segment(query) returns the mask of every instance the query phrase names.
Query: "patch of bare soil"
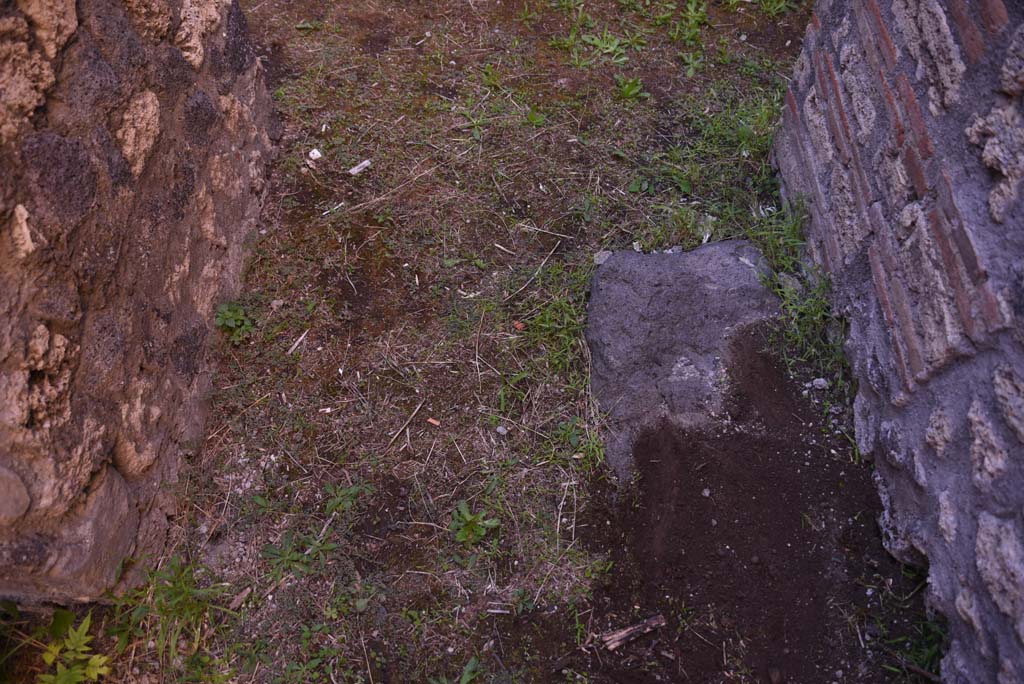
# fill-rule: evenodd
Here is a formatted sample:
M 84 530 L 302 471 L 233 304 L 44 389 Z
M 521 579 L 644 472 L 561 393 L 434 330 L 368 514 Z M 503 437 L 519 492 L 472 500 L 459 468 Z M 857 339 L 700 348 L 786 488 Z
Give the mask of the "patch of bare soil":
M 534 620 L 530 628 L 512 628 L 505 636 L 536 647 L 550 665 L 550 682 L 585 672 L 592 682 L 627 683 L 680 682 L 756 682 L 802 684 L 893 681 L 893 672 L 882 667 L 892 650 L 886 646 L 912 631 L 905 610 L 914 603 L 920 611 L 919 578 L 901 574 L 899 565 L 884 551 L 875 521 L 882 509 L 868 468 L 843 456 L 849 448 L 823 428 L 820 408 L 767 350 L 764 331 L 755 331 L 733 342 L 729 415 L 716 430 L 687 433 L 665 422 L 642 433 L 633 449 L 637 475 L 632 488 L 620 496 L 611 490 L 596 495 L 583 533 L 589 544 L 608 553 L 614 566 L 596 590 L 585 643 L 574 649 L 544 616 Z M 618 629 L 653 626 L 610 652 L 608 640 Z M 859 625 L 865 615 L 873 616 L 866 628 Z

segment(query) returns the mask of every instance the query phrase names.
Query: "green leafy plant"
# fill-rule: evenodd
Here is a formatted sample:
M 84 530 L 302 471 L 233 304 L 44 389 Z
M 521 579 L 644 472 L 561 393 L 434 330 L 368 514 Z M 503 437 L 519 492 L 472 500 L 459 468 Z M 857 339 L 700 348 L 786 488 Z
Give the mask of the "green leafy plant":
M 525 3 L 517 16 L 517 20 L 527 26 L 528 26 L 539 19 L 539 15 L 530 7 L 529 3 Z
M 546 121 L 546 115 L 530 107 L 525 115 L 525 119 L 528 124 L 535 127 L 541 127 Z
M 684 22 L 689 25 L 699 27 L 708 23 L 706 0 L 688 0 L 682 12 Z
M 669 30 L 669 37 L 674 41 L 693 47 L 699 46 L 701 41 L 701 29 L 707 22 L 706 4 L 705 0 L 688 0 L 682 12 L 682 19 L 673 23 Z
M 85 682 L 95 682 L 110 673 L 109 656 L 93 653 L 90 643 L 94 638 L 89 633 L 91 625 L 91 613 L 86 616 L 76 628 L 74 624 L 74 615 L 67 610 L 57 610 L 49 629 L 52 639 L 41 655 L 43 661 L 51 671 L 37 675 L 37 684 L 79 684 Z
M 225 594 L 225 585 L 202 581 L 200 575 L 207 573 L 204 568 L 185 563 L 179 557 L 173 557 L 159 569 L 151 573 L 147 583 L 115 600 L 113 619 L 107 632 L 117 639 L 116 650 L 123 653 L 133 642 L 153 642 L 157 659 L 166 664 L 182 659 L 199 677 L 214 660 L 205 652 L 204 646 L 219 626 L 213 618 L 214 614 L 231 615 L 231 611 L 218 604 Z
M 633 100 L 649 98 L 650 94 L 644 91 L 642 82 L 640 78 L 626 78 L 621 75 L 616 75 L 615 79 L 617 86 L 616 94 L 619 99 L 626 100 Z
M 613 63 L 621 66 L 629 61 L 626 52 L 626 43 L 621 39 L 612 34 L 606 29 L 600 34 L 586 34 L 582 36 L 581 40 L 587 45 L 591 47 L 599 54 Z
M 581 10 L 584 4 L 584 0 L 554 0 L 551 4 L 552 7 L 557 10 L 570 13 L 575 13 Z
M 790 11 L 792 8 L 789 0 L 758 0 L 758 5 L 763 13 L 770 18 L 776 18 L 786 12 Z
M 467 120 L 467 124 L 464 125 L 471 130 L 471 132 L 473 139 L 479 142 L 482 138 L 483 134 L 483 127 L 487 122 L 486 117 L 482 116 L 473 116 L 468 112 L 464 112 L 463 115 Z
M 517 617 L 535 610 L 535 603 L 530 594 L 525 588 L 518 588 L 513 591 L 512 598 L 512 602 L 514 613 Z
M 496 90 L 500 88 L 500 78 L 493 64 L 488 63 L 483 68 L 481 72 L 481 82 L 485 87 Z
M 337 544 L 327 541 L 318 531 L 311 527 L 306 534 L 296 534 L 291 531 L 286 532 L 279 544 L 265 546 L 263 556 L 271 565 L 271 578 L 276 581 L 291 573 L 295 575 L 307 575 L 326 563 L 330 553 L 338 548 Z
M 463 668 L 458 679 L 454 680 L 448 677 L 432 678 L 429 679 L 429 684 L 471 684 L 476 681 L 483 673 L 478 657 L 473 656 L 466 664 Z
M 325 489 L 328 498 L 324 503 L 324 509 L 327 514 L 332 514 L 336 512 L 346 513 L 354 508 L 359 499 L 374 492 L 374 486 L 366 484 L 359 484 L 348 487 L 341 487 L 330 484 L 326 484 Z
M 603 443 L 594 431 L 587 429 L 578 418 L 574 416 L 565 421 L 559 422 L 552 443 L 554 457 L 568 449 L 573 461 L 579 463 L 581 467 L 588 471 L 594 470 L 603 462 L 604 454 L 604 448 Z
M 232 344 L 239 344 L 251 334 L 254 328 L 254 323 L 243 306 L 237 303 L 224 303 L 219 306 L 215 318 L 215 326 L 227 335 Z
M 624 35 L 623 42 L 626 46 L 631 48 L 635 51 L 639 51 L 647 45 L 647 39 L 641 31 L 630 32 L 632 31 L 626 31 Z
M 456 509 L 453 513 L 453 518 L 449 528 L 455 535 L 455 540 L 469 547 L 476 544 L 485 538 L 489 531 L 498 527 L 499 522 L 496 518 L 486 518 L 486 512 L 472 513 L 466 501 L 462 500 L 457 505 Z
M 697 73 L 703 69 L 704 63 L 704 57 L 700 53 L 694 52 L 685 52 L 678 55 L 683 64 L 687 78 L 693 78 Z

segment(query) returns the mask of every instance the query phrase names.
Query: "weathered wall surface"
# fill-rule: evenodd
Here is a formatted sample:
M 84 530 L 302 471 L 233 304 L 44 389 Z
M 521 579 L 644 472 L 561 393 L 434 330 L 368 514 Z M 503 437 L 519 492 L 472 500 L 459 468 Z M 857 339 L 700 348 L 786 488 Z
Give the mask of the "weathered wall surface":
M 263 191 L 270 104 L 237 1 L 209 0 L 10 0 L 0 3 L 0 596 L 29 600 L 93 598 L 117 583 L 124 560 L 160 552 L 172 503 L 167 494 L 183 453 L 196 446 L 201 435 L 206 343 L 215 301 L 238 283 L 243 237 L 256 221 Z
M 891 549 L 899 558 L 930 562 L 930 600 L 949 619 L 953 645 L 943 664 L 944 681 L 968 684 L 1024 682 L 1024 332 L 1021 327 L 1024 304 L 1024 134 L 1024 4 L 1007 0 L 819 0 L 787 99 L 776 154 L 787 195 L 805 197 L 811 211 L 810 257 L 832 277 L 837 308 L 850 320 L 848 350 L 859 385 L 855 406 L 859 447 L 875 455 L 878 485 L 889 510 L 883 523 Z

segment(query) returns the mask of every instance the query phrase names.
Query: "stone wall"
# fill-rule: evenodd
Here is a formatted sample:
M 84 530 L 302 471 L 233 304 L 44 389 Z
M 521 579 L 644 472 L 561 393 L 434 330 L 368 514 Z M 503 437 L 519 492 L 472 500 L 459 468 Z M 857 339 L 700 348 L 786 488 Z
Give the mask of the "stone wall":
M 892 552 L 903 560 L 930 564 L 929 603 L 949 619 L 952 644 L 942 668 L 945 682 L 1024 683 L 1024 334 L 1024 200 L 1019 198 L 1024 158 L 1024 4 L 1007 0 L 819 0 L 785 103 L 783 125 L 774 149 L 787 197 L 803 196 L 810 209 L 809 257 L 832 278 L 836 308 L 850 323 L 847 349 L 859 387 L 855 405 L 857 441 L 862 452 L 874 454 L 878 486 L 888 510 L 882 524 Z
M 199 445 L 203 425 L 202 400 L 208 384 L 205 350 L 215 303 L 238 284 L 243 236 L 255 225 L 263 192 L 270 104 L 239 5 L 226 0 L 7 0 L 0 2 L 0 596 L 26 601 L 91 599 L 115 585 L 132 563 L 161 553 L 173 500 L 169 495 L 183 454 Z

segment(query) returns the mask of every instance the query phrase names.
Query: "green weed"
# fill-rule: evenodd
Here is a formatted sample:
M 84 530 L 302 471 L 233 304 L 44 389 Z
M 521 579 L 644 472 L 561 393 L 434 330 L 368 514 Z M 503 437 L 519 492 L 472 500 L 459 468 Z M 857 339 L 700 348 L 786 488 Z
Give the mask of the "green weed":
M 238 303 L 224 303 L 219 306 L 215 318 L 215 326 L 229 337 L 231 343 L 237 345 L 247 339 L 254 329 L 254 322 L 242 305 Z
M 324 512 L 329 515 L 339 512 L 344 514 L 352 510 L 363 496 L 371 495 L 375 491 L 373 485 L 359 484 L 348 487 L 343 487 L 327 484 L 324 488 L 328 498 L 324 502 Z
M 687 77 L 692 78 L 703 69 L 704 61 L 704 57 L 700 53 L 694 52 L 679 53 L 679 57 L 683 64 Z
M 626 43 L 621 39 L 605 29 L 601 34 L 584 34 L 581 39 L 583 43 L 591 47 L 596 53 L 614 64 L 621 66 L 628 62 L 629 58 L 626 54 Z
M 436 678 L 431 678 L 428 680 L 430 684 L 471 684 L 476 681 L 483 673 L 483 671 L 478 658 L 474 656 L 465 664 L 457 680 L 446 677 Z
M 649 98 L 650 94 L 644 91 L 642 81 L 638 78 L 626 78 L 621 75 L 616 75 L 615 79 L 617 87 L 616 96 L 622 100 L 633 100 Z
M 531 107 L 527 111 L 525 118 L 526 123 L 532 126 L 537 127 L 543 126 L 547 119 L 546 115 Z
M 487 63 L 481 71 L 481 82 L 486 87 L 493 90 L 497 90 L 501 87 L 499 74 L 493 64 Z
M 219 604 L 225 593 L 225 587 L 198 576 L 207 572 L 200 566 L 184 563 L 179 557 L 173 557 L 161 568 L 151 573 L 146 583 L 116 599 L 109 634 L 116 638 L 116 651 L 122 653 L 133 643 L 153 642 L 156 658 L 166 665 L 181 665 L 188 676 L 199 677 L 199 681 L 209 681 L 210 675 L 203 675 L 215 662 L 205 650 L 219 626 L 214 616 L 229 616 L 231 612 Z
M 455 511 L 453 511 L 452 521 L 449 528 L 454 534 L 456 540 L 468 547 L 473 546 L 484 539 L 489 531 L 499 526 L 499 521 L 494 518 L 487 518 L 486 512 L 471 513 L 467 501 L 463 500 L 458 503 Z
M 797 363 L 808 366 L 818 374 L 835 379 L 834 390 L 841 391 L 848 373 L 848 364 L 843 350 L 844 322 L 833 314 L 830 302 L 830 283 L 818 273 L 813 273 L 802 282 L 796 279 L 783 279 L 776 275 L 769 279 L 769 286 L 781 299 L 781 315 L 776 330 L 776 335 L 780 342 L 779 349 L 786 362 L 791 366 Z
M 931 673 L 935 678 L 937 682 L 941 662 L 948 644 L 948 630 L 944 622 L 938 619 L 923 619 L 914 624 L 912 635 L 885 640 L 886 650 L 893 656 L 897 663 L 883 665 L 884 669 L 901 676 L 899 681 L 913 682 L 920 681 L 921 672 Z
M 37 684 L 77 684 L 85 682 L 96 682 L 110 673 L 109 656 L 94 653 L 90 644 L 94 637 L 89 634 L 91 623 L 91 613 L 87 614 L 78 627 L 74 626 L 75 615 L 69 611 L 58 608 L 54 614 L 47 632 L 51 639 L 42 652 L 41 658 L 49 671 L 38 674 L 36 680 Z
M 263 556 L 271 566 L 270 576 L 273 581 L 278 581 L 288 574 L 299 575 L 308 575 L 325 565 L 329 559 L 330 554 L 338 548 L 337 544 L 327 541 L 325 535 L 312 527 L 306 533 L 298 534 L 290 530 L 285 533 L 279 544 L 265 546 Z M 322 532 L 328 532 L 326 526 Z
M 758 5 L 762 12 L 770 18 L 776 18 L 793 9 L 789 0 L 758 0 Z

